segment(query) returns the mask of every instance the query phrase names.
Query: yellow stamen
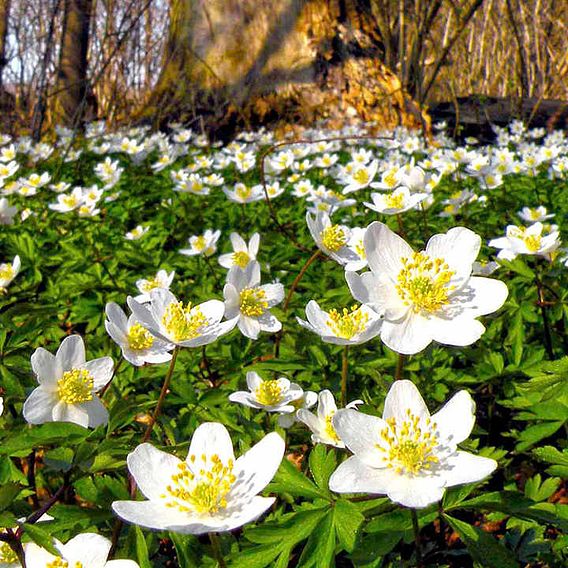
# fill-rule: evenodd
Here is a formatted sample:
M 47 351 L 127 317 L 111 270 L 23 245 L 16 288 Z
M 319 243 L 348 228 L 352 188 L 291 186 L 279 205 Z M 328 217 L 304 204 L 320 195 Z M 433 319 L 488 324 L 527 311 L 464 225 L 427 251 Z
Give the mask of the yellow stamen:
M 172 483 L 166 487 L 166 493 L 161 496 L 166 500 L 165 506 L 175 508 L 182 512 L 195 512 L 199 514 L 214 514 L 227 507 L 226 497 L 237 478 L 232 473 L 234 465 L 232 458 L 225 465 L 216 453 L 210 457 L 203 455 L 199 457 L 190 454 L 188 461 L 178 464 L 178 473 L 171 476 Z
M 233 253 L 232 258 L 233 264 L 243 269 L 247 266 L 250 260 L 250 257 L 247 252 L 243 251 L 240 251 Z
M 127 336 L 128 344 L 131 349 L 136 351 L 148 349 L 153 345 L 154 340 L 151 334 L 140 324 L 136 323 L 129 328 Z
M 405 305 L 410 306 L 415 312 L 422 311 L 433 313 L 449 303 L 449 293 L 456 287 L 448 285 L 455 272 L 450 270 L 448 264 L 441 258 L 431 258 L 425 253 L 419 253 L 413 253 L 412 257 L 402 259 L 403 267 L 398 275 L 396 288 Z
M 340 250 L 345 245 L 347 241 L 347 237 L 344 230 L 338 225 L 330 225 L 324 229 L 320 234 L 321 242 L 323 246 L 328 250 L 332 252 L 336 252 Z
M 260 317 L 268 307 L 268 304 L 265 299 L 266 295 L 265 291 L 259 288 L 245 288 L 240 293 L 240 311 L 243 315 L 251 317 Z
M 397 474 L 415 475 L 424 470 L 429 470 L 440 461 L 434 453 L 439 441 L 436 424 L 431 422 L 430 417 L 421 423 L 419 416 L 415 415 L 408 409 L 406 419 L 399 423 L 393 418 L 387 419 L 387 425 L 380 433 L 381 442 L 374 445 L 383 455 L 383 459 L 388 467 L 395 470 Z
M 259 403 L 266 406 L 273 406 L 279 403 L 283 397 L 282 389 L 277 380 L 266 380 L 261 383 L 255 391 L 255 396 L 258 402 Z
M 535 253 L 540 249 L 541 245 L 541 235 L 529 235 L 522 238 L 525 245 L 530 252 Z
M 397 194 L 392 193 L 392 194 L 385 196 L 385 202 L 388 207 L 392 209 L 400 209 L 404 208 L 404 194 L 401 193 Z
M 12 265 L 10 264 L 3 264 L 1 265 L 0 266 L 0 280 L 9 280 L 13 279 L 15 275 L 15 271 Z
M 370 177 L 368 172 L 366 168 L 363 167 L 356 170 L 352 177 L 358 184 L 363 186 L 368 184 L 370 180 Z
M 326 323 L 335 336 L 344 339 L 350 339 L 364 331 L 367 325 L 369 318 L 368 314 L 363 312 L 361 308 L 354 305 L 351 309 L 351 311 L 344 307 L 341 313 L 337 309 L 332 309 L 329 313 L 329 319 Z
M 333 425 L 332 420 L 335 412 L 330 412 L 325 418 L 326 424 L 325 428 L 325 432 L 326 436 L 336 444 L 337 444 L 341 441 Z
M 58 381 L 58 395 L 60 400 L 67 404 L 74 404 L 87 402 L 93 399 L 94 379 L 90 372 L 85 369 L 74 369 L 64 373 Z
M 8 543 L 4 542 L 0 542 L 0 563 L 7 564 L 19 564 L 19 560 L 16 554 L 9 545 Z
M 167 332 L 176 342 L 194 339 L 202 335 L 201 330 L 208 322 L 205 316 L 198 307 L 193 307 L 189 302 L 185 308 L 182 302 L 173 302 L 168 305 L 162 318 L 162 322 Z

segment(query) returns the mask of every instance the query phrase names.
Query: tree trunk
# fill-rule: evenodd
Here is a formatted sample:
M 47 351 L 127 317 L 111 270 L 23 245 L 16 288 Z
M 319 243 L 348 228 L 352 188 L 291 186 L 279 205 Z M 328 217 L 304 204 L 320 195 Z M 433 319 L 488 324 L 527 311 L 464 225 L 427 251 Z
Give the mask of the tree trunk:
M 74 127 L 81 123 L 88 107 L 87 58 L 92 0 L 65 0 L 60 60 L 57 79 L 55 106 L 54 110 L 56 122 Z
M 173 119 L 188 122 L 199 119 L 213 138 L 229 139 L 236 129 L 268 125 L 300 124 L 313 125 L 316 120 L 325 119 L 332 125 L 341 126 L 347 117 L 377 122 L 383 128 L 398 125 L 423 126 L 424 115 L 403 90 L 398 79 L 383 63 L 383 48 L 368 0 L 171 0 L 170 25 L 161 75 L 140 117 L 162 125 Z
M 3 71 L 6 64 L 5 52 L 6 48 L 6 41 L 10 9 L 10 0 L 0 0 L 0 94 L 3 90 Z

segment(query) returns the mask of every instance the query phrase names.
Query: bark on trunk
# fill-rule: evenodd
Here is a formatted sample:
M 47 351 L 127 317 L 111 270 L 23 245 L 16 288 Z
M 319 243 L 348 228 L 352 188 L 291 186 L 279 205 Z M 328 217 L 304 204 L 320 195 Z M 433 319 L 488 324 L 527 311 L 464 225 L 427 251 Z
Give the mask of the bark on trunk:
M 10 8 L 10 0 L 0 0 L 0 94 L 3 89 L 3 71 L 6 64 L 5 52 Z
M 400 124 L 423 126 L 424 116 L 420 109 L 403 90 L 399 80 L 383 63 L 383 47 L 368 0 L 171 0 L 170 27 L 160 78 L 140 116 L 161 126 L 173 119 L 188 122 L 199 118 L 213 138 L 229 139 L 236 129 L 263 125 L 294 124 L 313 125 L 314 121 L 325 119 L 338 127 L 348 116 L 376 122 L 383 128 Z
M 61 50 L 56 89 L 55 113 L 56 123 L 61 123 L 73 127 L 80 124 L 88 108 L 87 59 L 92 0 L 66 0 L 63 24 Z

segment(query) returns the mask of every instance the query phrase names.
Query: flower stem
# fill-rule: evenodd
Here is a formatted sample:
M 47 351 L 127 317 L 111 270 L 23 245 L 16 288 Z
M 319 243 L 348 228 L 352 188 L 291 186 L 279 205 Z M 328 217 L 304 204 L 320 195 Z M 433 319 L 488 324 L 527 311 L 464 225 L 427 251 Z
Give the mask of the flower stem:
M 203 258 L 208 267 L 210 273 L 214 281 L 216 287 L 218 288 L 220 287 L 220 283 L 213 266 L 208 256 L 203 255 Z
M 226 568 L 226 564 L 223 557 L 221 547 L 220 541 L 217 533 L 211 532 L 208 535 L 211 543 L 212 549 L 213 554 L 218 564 L 219 568 Z
M 172 375 L 174 370 L 177 357 L 180 348 L 177 345 L 172 352 L 172 357 L 158 400 L 156 407 L 144 435 L 142 439 L 142 443 L 146 442 L 150 437 L 155 423 L 160 414 L 161 408 L 167 393 Z
M 399 353 L 398 356 L 395 372 L 395 380 L 401 380 L 403 377 L 403 372 L 405 360 L 405 356 L 404 355 Z
M 543 285 L 539 277 L 535 276 L 535 283 L 537 288 L 538 302 L 537 302 L 540 308 L 543 324 L 543 343 L 549 359 L 553 361 L 554 357 L 552 338 L 546 303 L 544 297 Z
M 283 306 L 283 311 L 286 312 L 287 310 L 292 296 L 303 276 L 309 267 L 321 254 L 321 250 L 318 248 L 306 262 L 296 277 L 291 286 Z
M 345 345 L 342 354 L 342 362 L 341 385 L 341 398 L 342 406 L 345 407 L 347 403 L 347 387 L 348 373 L 349 363 L 348 359 L 349 351 L 349 345 Z
M 416 563 L 417 568 L 423 568 L 422 556 L 422 552 L 420 538 L 420 531 L 416 509 L 412 508 L 410 510 L 412 521 L 413 530 L 415 539 Z

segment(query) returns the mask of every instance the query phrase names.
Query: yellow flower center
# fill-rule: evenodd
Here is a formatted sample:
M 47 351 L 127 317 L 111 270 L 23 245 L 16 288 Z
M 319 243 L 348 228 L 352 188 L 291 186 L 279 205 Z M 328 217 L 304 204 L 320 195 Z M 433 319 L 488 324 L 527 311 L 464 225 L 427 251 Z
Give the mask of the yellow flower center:
M 250 257 L 247 252 L 242 251 L 238 251 L 238 252 L 233 253 L 232 258 L 233 264 L 243 269 L 247 266 L 250 260 Z
M 320 236 L 323 247 L 332 252 L 336 252 L 340 250 L 345 245 L 347 241 L 347 237 L 344 230 L 338 225 L 331 225 L 322 230 Z
M 131 349 L 136 351 L 148 349 L 153 345 L 154 340 L 152 336 L 147 329 L 145 329 L 141 324 L 137 323 L 129 328 L 127 336 L 128 344 Z
M 356 170 L 356 171 L 353 175 L 353 179 L 360 185 L 367 185 L 369 181 L 369 174 L 366 169 L 366 168 L 363 167 Z
M 193 454 L 189 456 L 188 461 L 178 464 L 178 472 L 171 476 L 171 484 L 166 487 L 166 493 L 161 496 L 166 502 L 167 507 L 175 508 L 182 512 L 195 512 L 199 514 L 214 514 L 227 506 L 226 497 L 236 479 L 232 472 L 234 464 L 231 458 L 226 466 L 216 453 L 209 457 L 203 454 L 199 459 Z
M 162 287 L 162 282 L 157 278 L 153 278 L 148 280 L 145 280 L 141 287 L 144 292 L 149 293 L 151 290 Z
M 282 389 L 277 380 L 266 380 L 261 383 L 255 392 L 255 396 L 258 402 L 259 403 L 266 406 L 273 406 L 279 403 L 283 397 Z
M 203 251 L 206 247 L 206 240 L 204 236 L 200 235 L 201 236 L 196 237 L 193 243 L 193 246 L 195 250 L 199 251 Z
M 436 430 L 436 424 L 431 422 L 429 417 L 421 427 L 419 417 L 412 414 L 411 410 L 406 410 L 407 418 L 399 424 L 394 418 L 387 419 L 387 425 L 380 433 L 381 443 L 374 445 L 383 455 L 383 459 L 388 467 L 395 470 L 399 474 L 417 475 L 420 471 L 431 469 L 433 465 L 439 462 L 438 457 L 433 453 L 438 443 L 438 436 Z
M 85 369 L 74 369 L 70 371 L 66 371 L 58 381 L 58 395 L 60 400 L 67 404 L 74 404 L 87 402 L 93 399 L 94 379 L 90 372 Z
M 384 176 L 383 182 L 389 187 L 394 188 L 398 183 L 398 181 L 393 170 Z
M 401 193 L 397 194 L 393 194 L 385 196 L 385 202 L 388 207 L 394 209 L 400 209 L 404 208 L 404 194 Z
M 243 315 L 251 317 L 260 317 L 268 307 L 268 304 L 265 299 L 266 295 L 265 291 L 259 288 L 245 288 L 240 293 L 240 311 Z
M 9 564 L 18 564 L 19 560 L 16 554 L 9 545 L 9 544 L 5 542 L 0 542 L 0 563 Z
M 325 428 L 325 432 L 326 436 L 336 444 L 341 441 L 333 425 L 332 420 L 335 412 L 330 412 L 325 418 L 326 423 Z
M 244 200 L 249 198 L 251 194 L 251 189 L 245 185 L 241 185 L 236 188 L 236 194 L 240 199 Z
M 77 203 L 77 199 L 76 197 L 71 195 L 72 196 L 63 196 L 62 199 L 63 203 L 68 207 L 75 207 Z
M 523 241 L 528 250 L 532 253 L 536 253 L 540 249 L 541 245 L 541 236 L 537 235 L 530 235 L 523 237 Z
M 46 564 L 46 568 L 83 568 L 83 562 L 76 561 L 72 566 L 67 561 L 60 557 L 59 557 L 54 560 Z
M 364 246 L 362 238 L 361 240 L 356 243 L 354 249 L 355 247 L 355 251 L 363 261 L 366 259 L 366 252 Z
M 185 308 L 182 302 L 172 302 L 167 307 L 162 319 L 162 323 L 167 332 L 176 342 L 190 340 L 200 336 L 202 327 L 208 323 L 207 319 L 198 307 L 193 307 L 189 302 Z
M 350 339 L 364 331 L 368 322 L 369 317 L 367 313 L 363 312 L 361 308 L 354 305 L 351 309 L 351 311 L 344 307 L 341 313 L 337 309 L 332 309 L 329 313 L 329 318 L 326 323 L 335 336 L 344 339 Z
M 419 253 L 413 253 L 412 257 L 402 259 L 403 267 L 398 275 L 396 288 L 405 305 L 411 306 L 415 312 L 422 311 L 433 313 L 449 303 L 448 294 L 456 287 L 448 285 L 455 272 L 450 270 L 448 264 L 441 258 L 431 258 L 425 253 Z
M 4 265 L 0 265 L 0 280 L 9 280 L 13 279 L 15 275 L 15 271 L 12 265 L 10 264 L 2 264 Z

